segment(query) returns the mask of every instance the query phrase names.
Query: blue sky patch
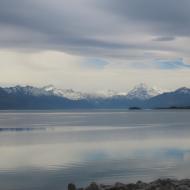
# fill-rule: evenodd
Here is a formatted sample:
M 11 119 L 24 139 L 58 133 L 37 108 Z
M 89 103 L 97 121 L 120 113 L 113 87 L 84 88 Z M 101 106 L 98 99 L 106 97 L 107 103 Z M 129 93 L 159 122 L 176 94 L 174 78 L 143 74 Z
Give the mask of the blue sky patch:
M 171 60 L 167 59 L 169 60 L 156 60 L 154 63 L 156 66 L 157 67 L 160 69 L 167 69 L 165 70 L 169 69 L 167 70 L 176 69 L 181 69 L 188 68 L 188 69 L 190 68 L 190 64 L 187 64 L 183 62 L 183 59 L 175 59 Z
M 90 58 L 86 60 L 85 59 L 84 65 L 85 63 L 85 66 L 94 68 L 99 69 L 104 68 L 105 65 L 110 64 L 108 62 L 102 59 L 94 58 Z

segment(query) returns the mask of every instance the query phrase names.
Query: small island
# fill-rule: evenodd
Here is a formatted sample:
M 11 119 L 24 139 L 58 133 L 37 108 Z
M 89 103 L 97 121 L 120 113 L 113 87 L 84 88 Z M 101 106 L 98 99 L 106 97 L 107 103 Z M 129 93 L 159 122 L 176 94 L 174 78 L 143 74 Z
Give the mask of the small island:
M 129 107 L 129 110 L 141 110 L 143 108 L 137 107 Z

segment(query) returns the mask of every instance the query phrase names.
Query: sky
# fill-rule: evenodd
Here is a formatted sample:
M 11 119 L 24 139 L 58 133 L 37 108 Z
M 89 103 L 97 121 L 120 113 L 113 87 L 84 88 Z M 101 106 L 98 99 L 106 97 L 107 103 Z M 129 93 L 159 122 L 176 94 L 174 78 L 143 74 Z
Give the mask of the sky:
M 71 88 L 82 91 L 90 92 L 111 89 L 121 91 L 126 91 L 139 83 L 143 83 L 165 89 L 175 89 L 183 86 L 190 87 L 190 0 L 129 0 L 26 0 L 0 0 L 0 86 L 26 85 L 41 86 L 52 84 L 60 88 Z

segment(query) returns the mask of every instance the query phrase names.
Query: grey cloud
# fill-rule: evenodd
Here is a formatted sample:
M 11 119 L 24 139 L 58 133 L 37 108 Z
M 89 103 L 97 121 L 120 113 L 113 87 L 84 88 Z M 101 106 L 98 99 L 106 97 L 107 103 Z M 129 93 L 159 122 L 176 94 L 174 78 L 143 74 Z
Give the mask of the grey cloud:
M 120 48 L 124 45 L 118 43 L 112 42 L 107 42 L 104 40 L 95 39 L 96 35 L 100 35 L 109 34 L 116 29 L 109 30 L 105 25 L 103 19 L 95 13 L 91 14 L 90 6 L 88 1 L 84 0 L 76 1 L 61 1 L 57 0 L 53 1 L 47 0 L 48 1 L 40 0 L 41 1 L 33 0 L 14 0 L 16 1 L 8 0 L 0 0 L 0 26 L 1 32 L 0 36 L 1 46 L 6 47 L 12 47 L 39 48 L 49 49 L 50 48 L 55 49 L 55 47 L 62 49 L 62 48 L 66 49 L 70 47 L 76 48 L 79 46 L 93 47 L 108 48 Z M 7 30 L 12 31 L 7 33 Z
M 190 11 L 189 13 L 190 4 L 190 0 L 161 0 L 157 1 L 151 0 L 100 0 L 53 0 L 0 0 L 0 48 L 6 48 L 44 50 L 51 49 L 85 56 L 95 56 L 120 57 L 124 59 L 134 59 L 138 57 L 142 57 L 154 51 L 176 52 L 181 51 L 176 47 L 169 47 L 164 43 L 156 44 L 152 41 L 171 41 L 180 36 L 190 36 Z M 146 43 L 139 42 L 138 40 L 128 41 L 116 40 L 120 36 L 128 36 L 134 33 L 142 38 L 148 35 L 151 40 Z M 162 37 L 152 38 L 155 36 L 160 36 Z
M 159 37 L 153 38 L 153 41 L 164 42 L 171 41 L 175 40 L 175 37 L 169 36 L 161 36 L 163 37 Z
M 172 35 L 180 35 L 190 36 L 190 13 L 189 9 L 190 7 L 190 0 L 158 0 L 160 1 L 154 0 L 124 0 L 105 0 L 103 4 L 105 8 L 113 14 L 115 13 L 117 16 L 121 16 L 123 20 L 127 21 L 131 21 L 137 24 L 143 24 L 151 30 L 152 30 L 156 33 L 160 33 Z

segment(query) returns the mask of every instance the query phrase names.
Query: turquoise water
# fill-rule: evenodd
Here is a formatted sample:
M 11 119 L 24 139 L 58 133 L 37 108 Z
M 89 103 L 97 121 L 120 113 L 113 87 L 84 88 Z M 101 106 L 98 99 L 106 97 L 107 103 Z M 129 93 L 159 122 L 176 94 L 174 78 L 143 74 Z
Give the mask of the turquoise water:
M 102 110 L 84 111 L 59 111 L 55 112 L 41 111 L 5 111 L 0 112 L 0 189 L 7 190 L 58 190 L 65 189 L 68 183 L 73 182 L 80 186 L 85 185 L 92 181 L 96 181 L 100 183 L 112 183 L 116 181 L 126 182 L 133 182 L 137 180 L 151 181 L 159 177 L 185 178 L 190 177 L 190 111 L 186 110 L 158 110 L 152 111 Z

